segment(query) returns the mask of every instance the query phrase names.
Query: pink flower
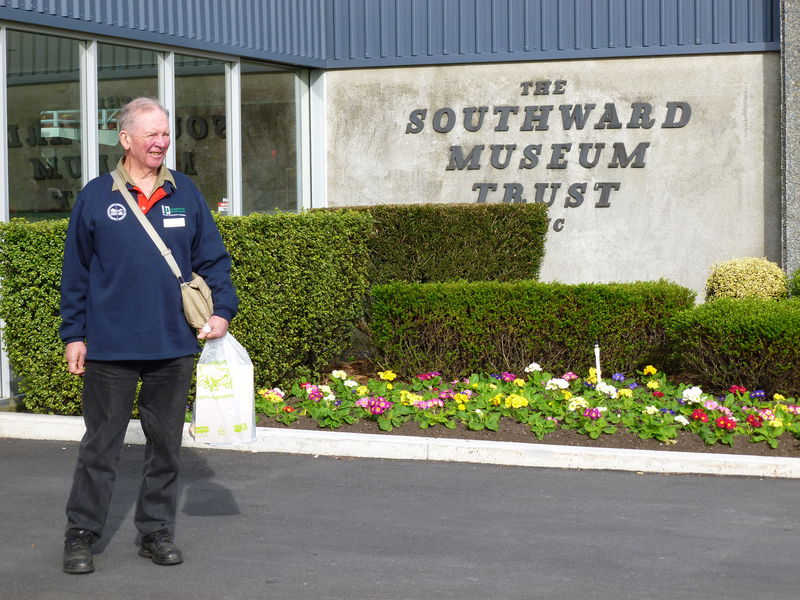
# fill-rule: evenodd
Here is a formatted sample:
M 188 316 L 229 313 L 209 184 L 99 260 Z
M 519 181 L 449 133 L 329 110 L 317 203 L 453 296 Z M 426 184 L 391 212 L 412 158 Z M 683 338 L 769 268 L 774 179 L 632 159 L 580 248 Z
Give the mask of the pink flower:
M 578 379 L 578 375 L 571 371 L 566 373 L 561 378 L 567 381 L 571 381 L 577 379 Z

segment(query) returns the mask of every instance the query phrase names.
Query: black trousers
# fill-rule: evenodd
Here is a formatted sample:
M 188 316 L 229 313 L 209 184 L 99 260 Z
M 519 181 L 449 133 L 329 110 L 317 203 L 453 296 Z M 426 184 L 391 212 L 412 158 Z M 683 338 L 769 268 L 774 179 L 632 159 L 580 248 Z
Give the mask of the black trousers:
M 76 469 L 66 509 L 67 529 L 83 529 L 101 537 L 106 520 L 124 439 L 139 381 L 141 385 L 138 397 L 141 424 L 146 438 L 143 473 L 134 518 L 137 529 L 145 535 L 163 528 L 173 531 L 176 510 L 178 468 L 185 411 L 194 362 L 193 355 L 174 359 L 137 361 L 87 361 L 83 389 L 83 410 L 86 432 L 80 444 Z

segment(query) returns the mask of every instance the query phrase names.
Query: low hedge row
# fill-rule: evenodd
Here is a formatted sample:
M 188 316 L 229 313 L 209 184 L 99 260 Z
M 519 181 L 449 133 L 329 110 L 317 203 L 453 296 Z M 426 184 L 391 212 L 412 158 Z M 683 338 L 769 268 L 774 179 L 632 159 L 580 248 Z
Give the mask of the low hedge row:
M 371 262 L 370 280 L 374 284 L 384 284 L 396 281 L 419 283 L 457 281 L 509 281 L 537 279 L 544 254 L 544 246 L 548 223 L 546 206 L 540 203 L 520 204 L 435 204 L 389 205 L 347 208 L 370 213 L 374 224 L 368 243 Z
M 554 372 L 578 369 L 594 363 L 594 342 L 600 343 L 604 369 L 627 372 L 647 363 L 664 364 L 669 354 L 665 329 L 668 318 L 694 305 L 694 292 L 667 281 L 634 283 L 572 285 L 524 281 L 513 283 L 469 283 L 415 284 L 395 283 L 373 287 L 370 329 L 380 363 L 406 375 L 440 370 L 450 376 L 466 376 L 473 372 L 495 372 L 517 370 L 535 360 Z
M 720 390 L 729 388 L 732 384 L 741 385 L 749 389 L 757 389 L 794 395 L 800 393 L 800 298 L 782 301 L 751 299 L 720 299 L 677 314 L 668 322 L 667 333 L 674 363 L 680 370 L 691 374 L 694 380 Z
M 231 331 L 248 350 L 255 367 L 257 387 L 311 377 L 340 355 L 346 347 L 354 324 L 363 314 L 363 299 L 368 292 L 366 242 L 372 224 L 368 213 L 336 212 L 218 218 L 218 225 L 233 262 L 232 277 L 240 298 L 240 313 L 232 322 Z M 20 388 L 25 394 L 25 405 L 32 411 L 74 415 L 80 412 L 81 379 L 68 375 L 63 360 L 63 346 L 58 337 L 60 276 L 66 220 L 31 223 L 19 219 L 0 226 L 0 317 L 6 322 L 2 337 L 12 366 L 21 377 Z

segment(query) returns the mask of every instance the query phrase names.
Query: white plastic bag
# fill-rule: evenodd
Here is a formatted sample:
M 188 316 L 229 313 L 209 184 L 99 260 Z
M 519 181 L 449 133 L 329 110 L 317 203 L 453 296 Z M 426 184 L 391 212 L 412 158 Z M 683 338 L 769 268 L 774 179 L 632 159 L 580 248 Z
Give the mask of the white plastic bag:
M 197 365 L 196 394 L 191 432 L 197 441 L 215 444 L 228 444 L 255 441 L 255 416 L 253 366 L 247 352 L 230 333 L 220 338 L 207 340 Z

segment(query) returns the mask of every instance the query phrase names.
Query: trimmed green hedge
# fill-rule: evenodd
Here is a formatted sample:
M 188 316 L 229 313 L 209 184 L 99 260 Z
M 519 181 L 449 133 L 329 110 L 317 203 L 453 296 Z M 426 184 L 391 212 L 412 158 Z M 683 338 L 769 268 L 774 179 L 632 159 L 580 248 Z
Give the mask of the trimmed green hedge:
M 252 356 L 258 386 L 284 384 L 316 374 L 346 349 L 353 326 L 363 313 L 363 300 L 368 291 L 366 239 L 372 226 L 368 213 L 340 212 L 221 217 L 216 220 L 233 261 L 232 277 L 240 299 L 240 312 L 231 324 L 231 331 Z M 3 339 L 13 368 L 20 377 L 26 405 L 32 411 L 74 415 L 80 412 L 81 379 L 68 375 L 63 359 L 63 346 L 58 337 L 60 272 L 67 221 L 63 220 L 34 223 L 15 220 L 0 226 L 0 315 L 5 321 Z
M 755 389 L 794 395 L 800 393 L 800 298 L 781 301 L 753 299 L 720 299 L 675 315 L 666 326 L 675 364 L 682 370 L 692 375 L 694 380 L 718 390 L 728 389 L 732 385 L 741 385 L 751 390 Z
M 800 297 L 800 269 L 796 269 L 789 278 L 789 292 L 791 297 Z
M 664 325 L 669 317 L 693 305 L 695 292 L 667 281 L 609 284 L 590 284 L 572 285 L 526 281 L 514 283 L 497 283 L 391 284 L 373 287 L 371 331 L 380 364 L 409 376 L 438 369 L 448 376 L 461 376 L 476 372 L 518 371 L 535 360 L 554 372 L 584 369 L 594 365 L 594 341 L 600 342 L 603 371 L 629 372 L 645 364 L 663 364 L 668 355 Z
M 61 267 L 67 220 L 42 221 L 30 223 L 19 218 L 0 226 L 0 316 L 4 321 L 3 342 L 11 364 L 17 376 L 21 378 L 20 384 L 28 408 L 36 412 L 63 414 L 79 414 L 82 379 L 68 374 L 64 357 L 64 346 L 57 335 L 61 320 L 59 311 Z
M 511 281 L 537 279 L 544 254 L 544 244 L 548 226 L 547 207 L 540 203 L 521 204 L 500 203 L 496 204 L 434 204 L 386 205 L 352 208 L 370 213 L 375 224 L 368 242 L 372 267 L 370 277 L 373 284 L 383 284 L 395 281 L 418 283 L 457 281 Z

